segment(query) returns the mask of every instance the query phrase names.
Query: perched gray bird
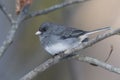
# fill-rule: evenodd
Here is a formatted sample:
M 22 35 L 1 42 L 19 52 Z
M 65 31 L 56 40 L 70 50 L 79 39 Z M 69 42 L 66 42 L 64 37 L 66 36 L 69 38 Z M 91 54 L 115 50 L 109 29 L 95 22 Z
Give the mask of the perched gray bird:
M 70 49 L 76 47 L 81 44 L 81 43 L 89 41 L 88 40 L 88 35 L 98 32 L 103 31 L 110 30 L 110 27 L 106 27 L 104 28 L 98 29 L 91 31 L 85 31 L 70 27 L 68 27 L 60 25 L 54 24 L 55 23 L 45 22 L 47 23 L 43 23 L 40 27 L 39 29 L 35 34 L 39 36 L 40 41 L 43 46 L 43 47 L 46 51 L 52 55 L 54 55 L 59 54 L 59 53 L 64 51 L 68 49 Z

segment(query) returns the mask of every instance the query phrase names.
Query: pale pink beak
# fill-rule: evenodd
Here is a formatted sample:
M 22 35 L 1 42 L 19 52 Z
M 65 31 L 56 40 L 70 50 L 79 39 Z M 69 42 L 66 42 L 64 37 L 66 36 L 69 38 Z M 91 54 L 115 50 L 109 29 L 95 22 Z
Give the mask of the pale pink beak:
M 42 32 L 38 31 L 34 34 L 36 35 L 40 35 L 41 33 Z

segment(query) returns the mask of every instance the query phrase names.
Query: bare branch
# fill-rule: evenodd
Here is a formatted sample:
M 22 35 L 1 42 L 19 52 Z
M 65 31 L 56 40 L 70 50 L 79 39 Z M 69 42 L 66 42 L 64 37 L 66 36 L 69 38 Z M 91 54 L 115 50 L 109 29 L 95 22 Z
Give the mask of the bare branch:
M 29 8 L 29 5 L 26 5 L 22 10 L 18 17 L 16 21 L 13 20 L 11 23 L 12 25 L 11 29 L 10 29 L 8 34 L 6 40 L 3 41 L 3 44 L 0 48 L 0 56 L 1 58 L 4 54 L 4 53 L 8 48 L 13 41 L 15 34 L 15 33 L 17 30 L 20 24 L 26 16 Z M 9 18 L 12 19 L 12 18 L 13 17 Z M 7 14 L 6 11 L 5 13 Z
M 6 39 L 7 40 L 4 40 L 3 44 L 0 48 L 0 57 L 2 57 L 4 53 L 10 45 L 12 43 L 17 27 L 18 29 L 18 24 L 14 23 L 16 24 L 13 24 L 10 30 Z
M 5 7 L 5 6 L 2 5 L 2 3 L 0 3 L 0 8 L 1 10 L 7 18 L 11 24 L 12 24 L 14 20 L 13 21 L 12 14 L 8 13 Z
M 33 70 L 31 71 L 26 75 L 19 80 L 31 80 L 32 79 L 40 73 L 44 71 L 51 66 L 59 62 L 61 58 L 60 56 L 56 56 L 53 58 L 51 58 L 46 61 L 45 62 L 41 64 Z
M 18 18 L 17 19 L 18 23 L 20 23 L 25 19 L 28 14 L 28 9 L 29 11 L 30 4 L 26 4 L 22 9 L 20 13 L 19 14 Z
M 87 57 L 82 57 L 78 55 L 77 54 L 75 58 L 77 59 L 77 60 L 85 62 L 94 64 L 102 68 L 111 72 L 113 72 L 119 74 L 120 74 L 120 68 L 118 68 L 112 65 L 105 63 L 94 58 L 89 57 L 85 56 Z
M 75 53 L 81 50 L 91 46 L 97 43 L 97 42 L 101 42 L 100 41 L 105 39 L 113 35 L 120 33 L 120 28 L 111 32 L 100 35 L 94 39 L 89 41 L 90 42 L 84 43 L 83 43 L 82 47 L 81 45 L 76 48 L 70 50 L 66 50 L 65 52 L 58 55 L 53 58 L 49 59 L 42 64 L 41 64 L 37 67 L 31 71 L 19 80 L 30 80 L 34 78 L 36 75 L 37 77 L 38 72 L 40 74 L 42 72 L 46 70 L 46 69 L 59 62 L 64 58 L 65 60 L 66 56 L 71 55 L 75 56 L 74 55 L 78 54 L 79 53 Z M 84 61 L 86 62 L 95 64 L 107 70 L 120 74 L 120 69 L 108 64 L 102 62 L 95 59 L 93 59 L 89 57 L 85 57 L 85 59 L 84 58 L 80 58 L 79 60 Z M 93 61 L 86 60 L 87 59 L 92 59 Z M 96 61 L 100 63 L 99 64 L 97 63 L 96 62 Z M 69 56 L 71 57 L 73 57 L 71 56 Z
M 46 9 L 37 11 L 35 12 L 33 12 L 27 16 L 26 17 L 25 19 L 27 19 L 38 16 L 46 14 L 54 11 L 59 9 L 70 5 L 79 3 L 84 2 L 89 0 L 71 0 L 73 1 L 66 2 L 52 6 Z

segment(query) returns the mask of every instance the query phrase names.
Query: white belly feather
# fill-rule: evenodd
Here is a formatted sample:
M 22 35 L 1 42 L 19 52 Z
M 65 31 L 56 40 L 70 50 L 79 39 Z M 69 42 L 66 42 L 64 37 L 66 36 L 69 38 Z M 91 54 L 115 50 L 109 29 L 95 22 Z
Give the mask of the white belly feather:
M 57 53 L 61 52 L 70 48 L 70 45 L 68 45 L 61 43 L 55 43 L 57 44 L 53 44 L 45 47 L 45 48 L 51 55 L 55 55 Z

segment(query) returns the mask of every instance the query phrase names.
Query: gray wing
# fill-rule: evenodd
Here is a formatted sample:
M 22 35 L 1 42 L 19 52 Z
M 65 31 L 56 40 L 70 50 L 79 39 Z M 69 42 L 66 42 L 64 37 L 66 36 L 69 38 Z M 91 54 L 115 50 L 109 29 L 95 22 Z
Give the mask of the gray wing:
M 53 24 L 51 25 L 54 29 L 52 32 L 52 34 L 59 36 L 60 36 L 60 38 L 64 39 L 71 38 L 80 37 L 78 36 L 83 35 L 89 31 L 85 31 L 74 28 L 66 26 Z M 56 32 L 57 32 L 57 33 L 56 34 Z
M 81 36 L 79 35 L 85 35 L 83 34 L 87 33 L 87 31 L 79 30 L 78 30 L 74 28 L 69 27 L 71 28 L 67 29 L 61 33 L 61 37 L 62 39 L 73 38 Z

